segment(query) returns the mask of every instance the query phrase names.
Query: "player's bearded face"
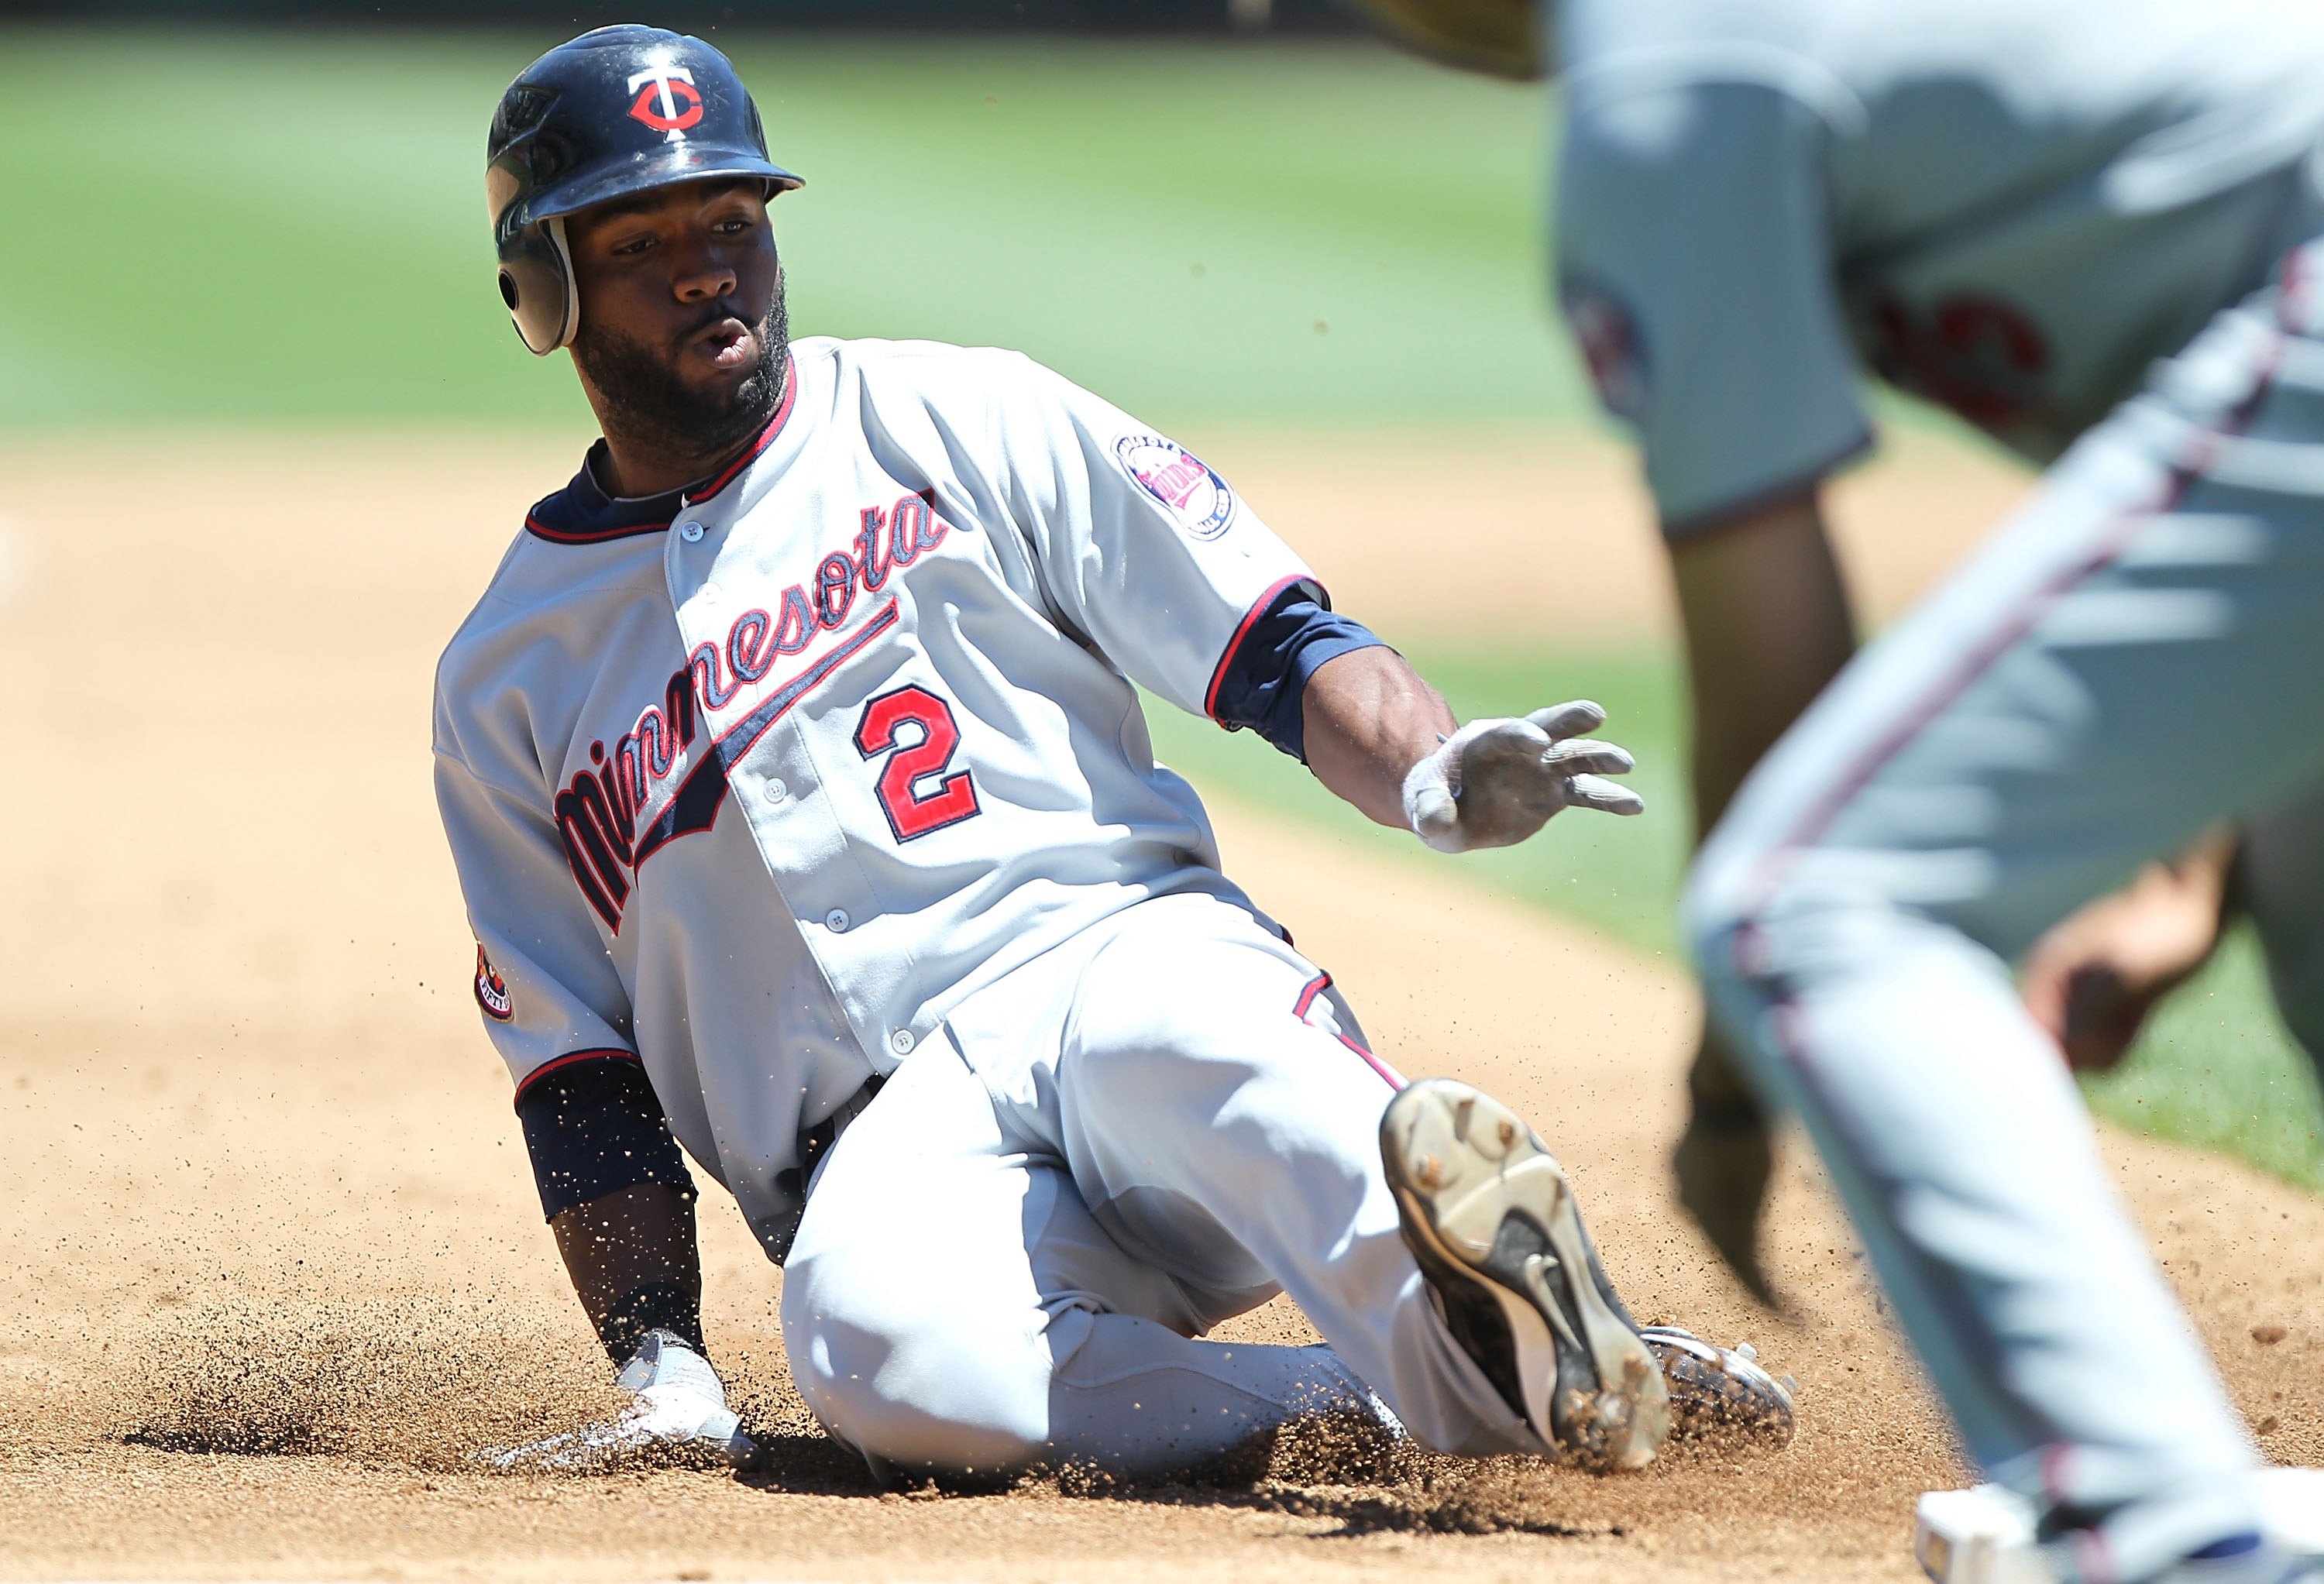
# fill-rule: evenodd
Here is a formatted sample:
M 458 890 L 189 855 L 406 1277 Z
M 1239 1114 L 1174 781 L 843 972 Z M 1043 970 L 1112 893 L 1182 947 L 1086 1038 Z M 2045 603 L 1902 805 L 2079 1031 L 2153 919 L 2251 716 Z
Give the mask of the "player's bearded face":
M 681 184 L 573 216 L 567 228 L 582 299 L 579 326 L 571 350 L 608 432 L 625 447 L 674 463 L 712 463 L 732 452 L 766 425 L 781 396 L 788 360 L 788 327 L 782 279 L 762 195 L 756 181 L 716 180 Z
M 594 324 L 586 310 L 570 351 L 609 409 L 607 421 L 632 443 L 667 456 L 714 457 L 733 449 L 764 428 L 780 400 L 789 345 L 785 294 L 778 274 L 768 308 L 753 325 L 730 298 L 706 306 L 685 328 L 658 343 L 601 319 Z M 742 369 L 739 378 L 704 377 L 692 367 L 703 340 L 739 323 L 749 329 L 737 354 Z

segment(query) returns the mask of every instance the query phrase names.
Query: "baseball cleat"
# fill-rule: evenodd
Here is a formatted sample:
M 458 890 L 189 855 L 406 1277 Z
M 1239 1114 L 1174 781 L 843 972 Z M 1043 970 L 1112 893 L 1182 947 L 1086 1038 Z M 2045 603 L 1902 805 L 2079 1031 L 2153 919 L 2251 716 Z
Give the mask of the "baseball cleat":
M 1670 1399 L 1673 1439 L 1734 1438 L 1759 1443 L 1772 1450 L 1788 1445 L 1794 1430 L 1794 1383 L 1788 1377 L 1779 1381 L 1758 1365 L 1755 1350 L 1748 1342 L 1731 1349 L 1711 1344 L 1676 1326 L 1649 1325 L 1639 1331 L 1664 1372 Z
M 1451 1335 L 1547 1445 L 1582 1466 L 1603 1471 L 1637 1469 L 1652 1460 L 1670 1428 L 1670 1404 L 1661 1368 L 1603 1274 L 1563 1169 L 1536 1136 L 1510 1110 L 1470 1085 L 1442 1079 L 1414 1082 L 1395 1097 L 1381 1121 L 1385 1173 L 1399 1209 L 1402 1229 Z

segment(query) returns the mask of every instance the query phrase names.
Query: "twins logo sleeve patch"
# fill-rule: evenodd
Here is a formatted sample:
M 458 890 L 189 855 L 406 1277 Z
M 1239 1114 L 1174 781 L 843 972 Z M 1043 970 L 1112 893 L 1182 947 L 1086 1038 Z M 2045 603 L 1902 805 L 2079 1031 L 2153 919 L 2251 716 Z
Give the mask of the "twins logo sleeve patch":
M 491 963 L 484 947 L 479 943 L 477 949 L 474 990 L 478 1005 L 487 1017 L 496 1021 L 506 1022 L 512 1019 L 513 1013 L 512 999 L 503 980 Z
M 1149 433 L 1122 436 L 1115 444 L 1116 456 L 1136 483 L 1167 511 L 1183 531 L 1198 539 L 1212 539 L 1225 532 L 1232 520 L 1236 504 L 1232 491 L 1213 470 L 1174 442 Z

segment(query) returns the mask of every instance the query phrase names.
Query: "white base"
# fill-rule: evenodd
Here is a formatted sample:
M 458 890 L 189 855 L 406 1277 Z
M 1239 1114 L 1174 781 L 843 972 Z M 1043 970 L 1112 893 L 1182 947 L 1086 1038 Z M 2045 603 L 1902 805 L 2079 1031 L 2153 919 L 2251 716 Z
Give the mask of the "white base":
M 2034 1508 L 2026 1499 L 1995 1485 L 1981 1485 L 1968 1489 L 1926 1492 L 1917 1505 L 1914 1551 L 1916 1559 L 1934 1584 L 2055 1584 L 2056 1576 L 2034 1543 Z M 2324 1469 L 2270 1467 L 2259 1474 L 2264 1528 L 2270 1538 L 2286 1550 L 2324 1558 Z

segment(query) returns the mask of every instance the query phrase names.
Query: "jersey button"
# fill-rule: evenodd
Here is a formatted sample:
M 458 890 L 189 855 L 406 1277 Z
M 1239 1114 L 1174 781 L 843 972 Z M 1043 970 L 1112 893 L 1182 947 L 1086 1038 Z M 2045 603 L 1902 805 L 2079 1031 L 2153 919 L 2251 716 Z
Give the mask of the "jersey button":
M 680 537 L 688 543 L 698 542 L 704 536 L 704 527 L 697 521 L 688 521 L 681 525 L 679 530 Z
M 828 928 L 835 933 L 843 933 L 849 928 L 852 921 L 849 913 L 843 908 L 834 908 L 827 913 L 825 921 Z
M 763 795 L 767 801 L 777 804 L 784 802 L 789 795 L 786 783 L 779 778 L 771 778 L 764 783 Z
M 891 1050 L 898 1055 L 908 1055 L 913 1049 L 916 1042 L 913 1034 L 908 1029 L 896 1029 L 891 1036 L 890 1042 Z

